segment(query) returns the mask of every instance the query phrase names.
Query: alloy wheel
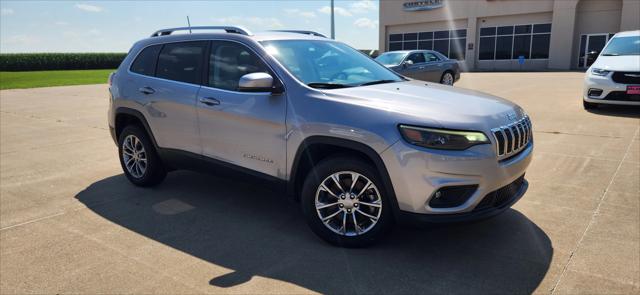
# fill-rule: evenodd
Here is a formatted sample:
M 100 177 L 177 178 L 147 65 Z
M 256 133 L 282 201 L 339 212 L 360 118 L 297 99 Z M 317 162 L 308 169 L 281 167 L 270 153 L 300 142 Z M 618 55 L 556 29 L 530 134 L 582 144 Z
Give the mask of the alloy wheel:
M 315 206 L 318 216 L 324 225 L 332 231 L 340 235 L 347 236 L 355 236 L 364 234 L 371 230 L 377 224 L 382 212 L 382 200 L 379 190 L 372 181 L 360 173 L 349 171 L 340 171 L 332 174 L 322 181 L 316 191 L 315 198 Z
M 122 153 L 123 161 L 127 170 L 129 174 L 136 178 L 140 178 L 144 175 L 147 168 L 147 155 L 144 147 L 142 143 L 139 138 L 134 135 L 129 135 L 125 137 L 122 146 Z
M 451 73 L 445 73 L 442 79 L 442 84 L 447 85 L 453 85 L 453 77 Z

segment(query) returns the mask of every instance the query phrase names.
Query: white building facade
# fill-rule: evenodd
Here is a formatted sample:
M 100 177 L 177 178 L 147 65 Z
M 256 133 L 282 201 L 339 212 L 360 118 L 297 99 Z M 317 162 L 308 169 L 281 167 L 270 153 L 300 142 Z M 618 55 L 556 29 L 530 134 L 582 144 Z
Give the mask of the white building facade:
M 490 71 L 565 70 L 587 68 L 586 52 L 601 50 L 611 36 L 617 32 L 640 29 L 640 0 L 421 0 L 381 0 L 380 5 L 379 47 L 381 52 L 397 50 L 424 49 L 436 50 L 453 59 L 458 59 L 466 70 Z

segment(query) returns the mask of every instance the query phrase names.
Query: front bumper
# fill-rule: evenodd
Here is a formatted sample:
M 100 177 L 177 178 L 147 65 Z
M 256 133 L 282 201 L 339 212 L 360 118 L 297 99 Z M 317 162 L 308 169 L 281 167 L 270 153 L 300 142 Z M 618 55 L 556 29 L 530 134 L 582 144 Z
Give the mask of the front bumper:
M 396 219 L 401 223 L 406 224 L 440 223 L 452 223 L 473 221 L 485 219 L 495 216 L 505 211 L 523 197 L 528 188 L 528 182 L 524 178 L 516 193 L 510 196 L 505 202 L 489 207 L 469 212 L 454 214 L 421 214 L 404 211 L 400 211 Z
M 498 162 L 494 145 L 478 145 L 463 151 L 447 151 L 427 149 L 414 146 L 400 140 L 382 153 L 381 156 L 389 173 L 398 204 L 399 215 L 423 215 L 417 219 L 450 221 L 461 219 L 473 219 L 487 217 L 496 214 L 509 207 L 519 199 L 526 192 L 528 185 L 523 179 L 523 184 L 509 201 L 489 210 L 475 210 L 488 195 L 513 183 L 523 177 L 532 158 L 533 148 L 533 140 L 526 147 L 513 157 Z M 452 186 L 467 186 L 476 185 L 476 190 L 465 202 L 458 206 L 442 208 L 432 208 L 429 203 L 439 189 Z
M 613 71 L 606 76 L 597 76 L 592 74 L 589 69 L 585 75 L 583 94 L 583 100 L 590 103 L 610 104 L 617 105 L 631 105 L 640 106 L 640 100 L 632 100 L 622 95 L 615 95 L 618 94 L 625 94 L 628 85 L 638 85 L 636 84 L 623 84 L 614 82 L 611 77 L 613 74 Z M 599 89 L 603 92 L 599 95 L 589 95 L 589 89 Z

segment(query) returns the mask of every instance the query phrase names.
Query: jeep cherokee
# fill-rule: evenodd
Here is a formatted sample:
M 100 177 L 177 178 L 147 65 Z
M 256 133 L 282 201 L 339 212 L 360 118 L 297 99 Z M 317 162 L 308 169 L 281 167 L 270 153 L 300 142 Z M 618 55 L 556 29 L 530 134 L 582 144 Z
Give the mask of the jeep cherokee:
M 124 174 L 136 186 L 158 185 L 171 170 L 210 168 L 264 180 L 282 187 L 299 202 L 310 227 L 318 236 L 331 243 L 347 247 L 365 246 L 381 238 L 396 221 L 425 222 L 454 222 L 487 218 L 504 211 L 522 197 L 529 186 L 523 175 L 532 158 L 533 144 L 531 122 L 522 109 L 509 101 L 482 93 L 405 78 L 345 44 L 308 31 L 274 31 L 254 34 L 241 27 L 224 26 L 164 29 L 135 44 L 118 69 L 109 77 L 110 91 L 109 125 L 112 136 L 117 144 Z M 180 31 L 197 31 L 191 34 L 173 34 Z

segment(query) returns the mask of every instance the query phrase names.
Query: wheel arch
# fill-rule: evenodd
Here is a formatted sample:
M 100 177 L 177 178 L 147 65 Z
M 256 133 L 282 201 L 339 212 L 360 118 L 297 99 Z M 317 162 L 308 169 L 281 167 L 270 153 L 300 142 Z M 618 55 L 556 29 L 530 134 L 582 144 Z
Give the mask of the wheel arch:
M 441 84 L 443 80 L 445 75 L 448 73 L 452 76 L 452 81 L 453 79 L 452 86 L 456 81 L 456 72 L 454 68 L 452 67 L 450 68 L 448 68 L 443 71 L 442 72 L 439 83 L 440 82 Z
M 455 72 L 453 68 L 449 68 L 445 69 L 442 73 L 441 77 L 444 77 L 445 74 L 448 73 L 452 74 L 452 75 L 455 80 Z
M 116 141 L 117 141 L 123 129 L 127 126 L 133 124 L 137 125 L 143 128 L 151 140 L 152 143 L 157 151 L 158 146 L 154 136 L 148 123 L 144 115 L 140 111 L 133 109 L 125 107 L 120 107 L 116 109 L 115 120 L 115 126 L 114 124 Z
M 380 177 L 383 183 L 385 191 L 391 202 L 394 213 L 399 209 L 398 204 L 390 177 L 383 161 L 379 154 L 372 148 L 362 143 L 355 141 L 346 139 L 324 136 L 312 136 L 303 140 L 299 146 L 294 158 L 289 179 L 287 186 L 287 193 L 295 199 L 299 201 L 302 186 L 313 165 L 331 156 L 349 154 L 360 158 L 372 164 Z

